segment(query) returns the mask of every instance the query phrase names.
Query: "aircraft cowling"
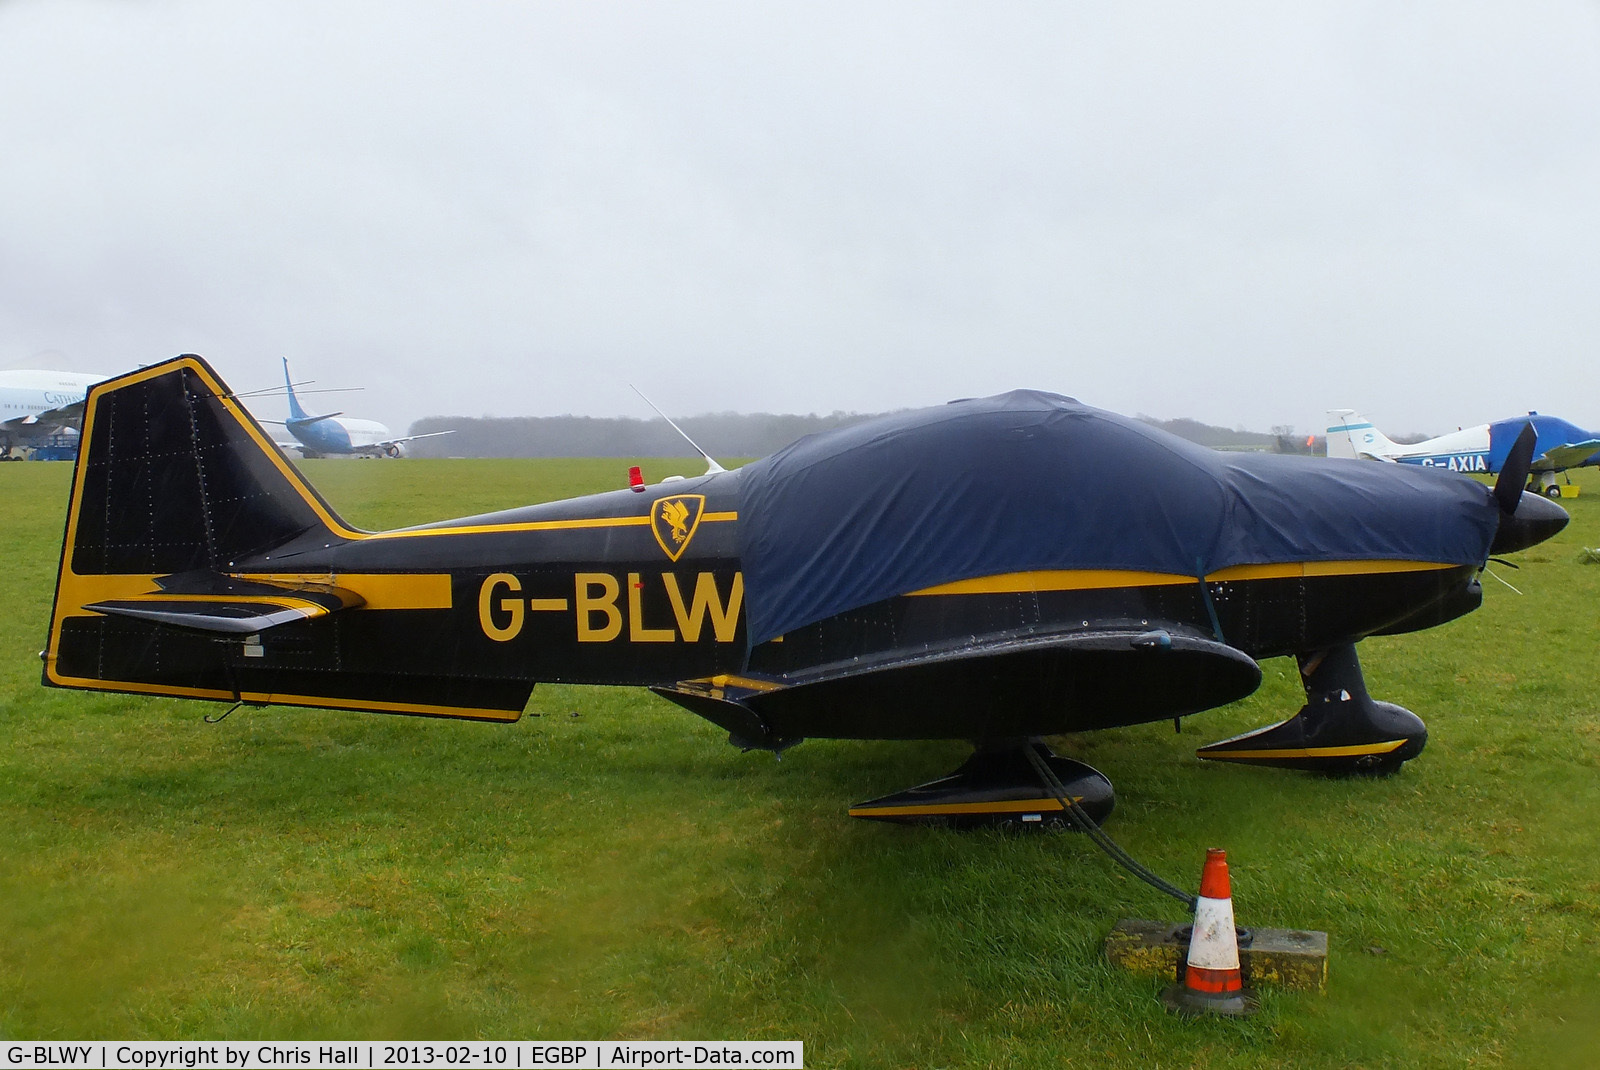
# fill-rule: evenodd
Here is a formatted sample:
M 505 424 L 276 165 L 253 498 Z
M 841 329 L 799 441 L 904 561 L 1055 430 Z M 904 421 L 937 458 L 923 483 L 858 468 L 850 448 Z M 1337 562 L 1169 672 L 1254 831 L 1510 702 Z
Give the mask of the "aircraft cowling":
M 1483 485 L 1465 477 L 1415 467 L 1264 454 L 1219 453 L 1066 397 L 1029 390 L 885 416 L 824 435 L 810 436 L 743 468 L 740 539 L 751 647 L 817 622 L 909 592 L 986 576 L 1054 570 L 1109 570 L 1196 577 L 1220 575 L 1234 568 L 1337 561 L 1413 561 L 1478 569 L 1486 558 L 1503 509 Z M 1129 471 L 1140 472 L 1136 493 L 1129 494 Z
M 392 459 L 398 459 L 407 456 L 407 450 L 404 444 L 396 442 L 388 445 L 384 447 L 384 455 Z

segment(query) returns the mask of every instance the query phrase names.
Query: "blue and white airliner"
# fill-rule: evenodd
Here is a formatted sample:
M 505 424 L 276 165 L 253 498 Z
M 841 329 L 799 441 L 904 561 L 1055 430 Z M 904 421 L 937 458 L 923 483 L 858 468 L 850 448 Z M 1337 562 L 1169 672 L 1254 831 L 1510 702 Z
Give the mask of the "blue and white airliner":
M 447 431 L 412 436 L 394 437 L 386 426 L 375 421 L 345 417 L 341 412 L 318 415 L 308 415 L 299 403 L 290 374 L 288 360 L 284 357 L 283 362 L 289 412 L 289 419 L 281 421 L 296 443 L 279 443 L 282 448 L 299 450 L 304 457 L 313 458 L 335 455 L 379 456 L 398 458 L 406 455 L 405 443 L 419 439 L 454 433 Z
M 1459 430 L 1415 444 L 1396 444 L 1353 409 L 1329 410 L 1330 424 L 1327 433 L 1328 457 L 1364 458 L 1429 467 L 1439 467 L 1458 472 L 1498 474 L 1518 434 L 1530 423 L 1535 428 L 1537 439 L 1530 477 L 1530 488 L 1555 499 L 1564 495 L 1554 476 L 1570 468 L 1600 465 L 1600 433 L 1585 430 L 1563 419 L 1535 412 Z M 1569 496 L 1577 492 L 1574 486 L 1565 492 Z
M 37 445 L 66 429 L 76 430 L 80 427 L 85 396 L 89 386 L 109 377 L 101 374 L 39 370 L 0 370 L 0 460 L 22 460 L 26 449 Z

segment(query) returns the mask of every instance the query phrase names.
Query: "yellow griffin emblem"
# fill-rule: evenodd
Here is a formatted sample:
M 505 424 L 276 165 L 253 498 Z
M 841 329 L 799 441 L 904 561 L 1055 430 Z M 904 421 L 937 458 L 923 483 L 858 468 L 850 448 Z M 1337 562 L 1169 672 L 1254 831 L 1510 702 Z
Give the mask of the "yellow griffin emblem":
M 671 560 L 676 562 L 685 551 L 697 528 L 704 510 L 705 495 L 679 495 L 656 500 L 652 505 L 650 514 L 651 526 L 656 539 Z

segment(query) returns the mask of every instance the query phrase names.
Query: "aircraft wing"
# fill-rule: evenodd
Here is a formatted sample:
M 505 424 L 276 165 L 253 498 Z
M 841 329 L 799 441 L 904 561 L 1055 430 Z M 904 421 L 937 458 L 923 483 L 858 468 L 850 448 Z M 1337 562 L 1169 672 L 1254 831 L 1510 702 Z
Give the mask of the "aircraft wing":
M 1557 471 L 1578 466 L 1600 451 L 1600 439 L 1593 439 L 1585 441 L 1553 447 L 1540 457 L 1535 458 L 1532 465 L 1533 471 Z
M 1255 661 L 1239 650 L 1180 626 L 1093 628 L 1046 634 L 998 636 L 941 649 L 899 654 L 869 664 L 853 659 L 794 674 L 723 676 L 653 690 L 731 731 L 736 740 L 760 747 L 778 746 L 803 736 L 858 737 L 865 720 L 903 727 L 885 732 L 885 738 L 920 738 L 930 723 L 957 709 L 974 724 L 989 719 L 983 734 L 1024 736 L 1141 723 L 1190 714 L 1231 702 L 1256 691 L 1262 675 Z
M 375 454 L 387 454 L 395 447 L 401 444 L 421 439 L 440 436 L 455 433 L 454 429 L 444 431 L 392 438 L 367 445 L 355 447 L 355 452 Z
M 67 426 L 76 429 L 80 428 L 85 406 L 84 402 L 81 401 L 38 413 L 34 418 L 39 424 L 54 424 L 60 426 Z
M 29 415 L 0 421 L 0 427 L 10 430 L 21 430 L 25 428 L 34 433 L 40 433 L 48 429 L 62 427 L 80 428 L 84 407 L 82 401 Z
M 454 429 L 444 431 L 394 438 L 386 441 L 377 445 L 381 447 L 413 441 L 425 438 L 434 437 L 455 433 Z

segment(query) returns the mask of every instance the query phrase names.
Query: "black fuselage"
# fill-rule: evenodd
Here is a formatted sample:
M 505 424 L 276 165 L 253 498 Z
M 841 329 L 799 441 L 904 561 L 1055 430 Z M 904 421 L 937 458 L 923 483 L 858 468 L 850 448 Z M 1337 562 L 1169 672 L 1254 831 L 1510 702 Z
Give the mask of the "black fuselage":
M 91 392 L 45 662 L 48 685 L 496 720 L 515 720 L 538 681 L 648 686 L 762 746 L 802 736 L 861 738 L 989 738 L 1091 729 L 1181 716 L 1234 700 L 1258 686 L 1257 659 L 1337 648 L 1373 634 L 1431 627 L 1478 606 L 1477 574 L 1500 513 L 1486 487 L 1333 462 L 1224 461 L 1052 396 L 1008 395 L 972 421 L 1022 421 L 973 438 L 955 410 L 892 420 L 886 437 L 936 490 L 916 489 L 882 466 L 883 500 L 838 491 L 879 444 L 870 438 L 802 467 L 782 454 L 746 469 L 382 533 L 355 531 L 336 516 L 198 358 L 185 357 L 119 378 Z M 1170 500 L 1123 504 L 1120 486 L 1084 481 L 1070 496 L 1034 509 L 1034 487 L 1055 488 L 1057 466 L 1005 490 L 1006 461 L 1094 447 L 1104 424 L 1119 445 L 1177 467 Z M 983 459 L 979 445 L 994 438 L 1009 452 L 986 458 L 990 480 L 943 478 Z M 1299 501 L 1368 503 L 1368 517 L 1327 510 L 1300 522 Z M 1175 548 L 1193 544 L 1227 563 L 1185 572 Z M 838 603 L 841 591 L 891 591 L 822 613 L 804 607 Z M 1435 556 L 1372 548 L 1439 545 Z M 810 586 L 774 601 L 796 574 Z M 1415 540 L 1416 516 L 1431 528 Z
M 743 576 L 738 551 L 738 472 L 384 533 L 351 533 L 330 544 L 320 536 L 235 562 L 231 574 L 289 584 L 329 581 L 366 597 L 364 608 L 273 628 L 249 646 L 167 629 L 148 640 L 164 645 L 171 665 L 214 664 L 207 686 L 223 692 L 271 694 L 281 701 L 340 692 L 398 703 L 428 699 L 454 706 L 515 704 L 534 682 L 645 685 L 676 695 L 681 685 L 731 674 L 781 692 L 800 683 L 789 702 L 759 696 L 769 731 L 784 737 L 967 738 L 1083 730 L 1159 719 L 1208 708 L 1254 689 L 1247 671 L 1148 674 L 1142 681 L 1081 669 L 1077 651 L 1035 641 L 1080 632 L 1137 634 L 1157 629 L 1213 640 L 1255 659 L 1328 648 L 1380 632 L 1434 624 L 1474 609 L 1482 597 L 1474 568 L 1414 562 L 1318 562 L 1236 568 L 1205 579 L 1121 570 L 1057 570 L 982 577 L 885 600 L 818 621 L 747 651 Z M 648 521 L 655 502 L 704 494 L 698 525 L 679 559 L 671 561 Z M 104 617 L 75 620 L 87 633 L 134 626 Z M 961 657 L 968 651 L 993 651 L 980 668 Z M 903 666 L 878 686 L 870 669 Z

